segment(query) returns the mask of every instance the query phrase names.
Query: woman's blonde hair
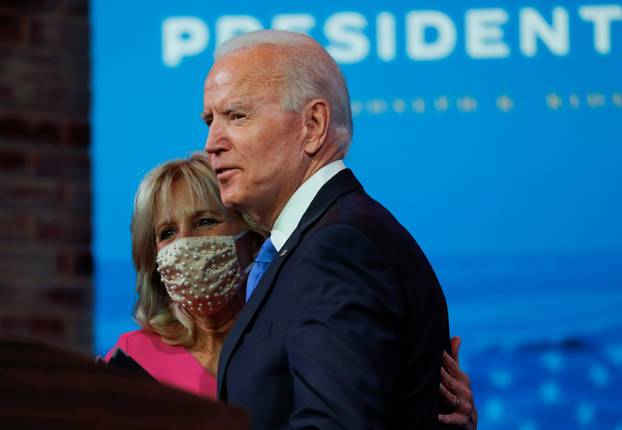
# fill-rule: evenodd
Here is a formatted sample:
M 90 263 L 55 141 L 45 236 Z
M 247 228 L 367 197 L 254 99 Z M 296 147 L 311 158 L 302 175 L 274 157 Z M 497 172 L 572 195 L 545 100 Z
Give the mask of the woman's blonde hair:
M 229 214 L 227 209 L 223 206 L 215 176 L 204 153 L 196 153 L 189 158 L 169 161 L 151 170 L 144 178 L 139 186 L 135 197 L 133 214 L 131 223 L 132 251 L 133 262 L 137 273 L 136 284 L 138 296 L 134 311 L 134 318 L 141 327 L 159 334 L 167 343 L 189 347 L 194 343 L 195 327 L 194 320 L 188 312 L 172 303 L 156 269 L 156 259 L 157 253 L 155 227 L 155 218 L 160 204 L 165 204 L 169 201 L 173 184 L 179 180 L 185 183 L 194 200 L 207 202 L 210 207 L 225 215 Z M 241 217 L 250 229 L 257 231 L 256 225 L 249 219 Z

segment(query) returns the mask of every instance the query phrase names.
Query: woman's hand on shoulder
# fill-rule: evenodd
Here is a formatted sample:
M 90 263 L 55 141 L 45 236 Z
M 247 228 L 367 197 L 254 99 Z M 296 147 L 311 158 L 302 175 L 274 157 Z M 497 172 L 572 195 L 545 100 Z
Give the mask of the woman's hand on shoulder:
M 446 352 L 443 353 L 443 366 L 441 369 L 441 382 L 440 387 L 441 397 L 450 405 L 454 408 L 453 412 L 446 414 L 439 414 L 438 420 L 445 424 L 456 425 L 468 430 L 476 430 L 478 418 L 477 411 L 474 400 L 469 377 L 459 366 L 459 352 L 461 341 L 460 337 L 453 337 L 451 340 L 452 354 L 450 355 Z

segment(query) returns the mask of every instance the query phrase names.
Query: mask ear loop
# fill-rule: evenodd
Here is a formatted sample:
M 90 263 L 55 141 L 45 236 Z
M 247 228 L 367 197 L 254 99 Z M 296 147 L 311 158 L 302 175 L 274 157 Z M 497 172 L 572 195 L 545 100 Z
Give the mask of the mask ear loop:
M 242 299 L 244 299 L 246 288 L 246 283 L 250 272 L 252 268 L 255 263 L 253 259 L 250 262 L 244 269 L 240 268 L 240 279 L 241 281 L 239 286 L 239 290 L 241 294 Z
M 233 235 L 233 240 L 236 241 L 237 241 L 243 237 L 251 230 L 247 229 L 246 229 L 241 232 L 234 236 Z
M 243 272 L 245 277 L 247 277 L 250 272 L 251 269 L 254 263 L 254 261 L 250 261 L 252 262 L 248 264 L 246 268 L 241 271 Z
M 254 263 L 253 259 L 251 261 L 244 269 L 240 268 L 240 270 L 245 278 L 247 277 Z M 233 237 L 234 243 L 235 243 L 246 235 L 251 231 L 250 229 L 246 229 L 234 236 Z

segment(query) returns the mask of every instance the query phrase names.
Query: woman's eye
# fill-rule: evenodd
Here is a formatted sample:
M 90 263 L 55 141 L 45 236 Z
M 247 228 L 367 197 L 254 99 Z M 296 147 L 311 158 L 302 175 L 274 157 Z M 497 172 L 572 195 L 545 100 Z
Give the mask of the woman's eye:
M 170 238 L 174 235 L 174 230 L 171 228 L 166 228 L 159 233 L 158 237 L 160 241 L 164 241 L 169 239 Z
M 198 222 L 198 226 L 205 227 L 210 227 L 218 223 L 218 221 L 214 219 L 203 217 L 204 218 L 200 218 Z

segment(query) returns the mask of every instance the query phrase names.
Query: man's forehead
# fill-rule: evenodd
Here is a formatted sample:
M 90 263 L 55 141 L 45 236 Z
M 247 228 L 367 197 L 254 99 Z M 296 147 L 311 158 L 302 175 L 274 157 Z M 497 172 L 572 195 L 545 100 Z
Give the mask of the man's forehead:
M 253 84 L 258 85 L 259 81 L 258 77 L 251 73 L 244 74 L 240 73 L 228 73 L 218 74 L 212 79 L 211 75 L 206 81 L 204 86 L 205 92 L 228 91 L 232 91 L 234 90 L 239 92 L 244 90 L 249 91 Z
M 207 80 L 205 85 L 204 100 L 205 104 L 210 104 L 245 105 L 254 100 L 266 97 L 271 98 L 275 96 L 275 89 L 280 85 L 281 81 L 279 76 L 270 76 L 258 73 L 250 73 L 246 74 L 230 75 L 226 79 L 211 81 Z
M 212 68 L 206 79 L 204 89 L 206 93 L 221 90 L 232 90 L 256 94 L 258 86 L 269 87 L 280 83 L 282 79 L 282 75 L 265 54 L 264 49 L 258 47 L 255 49 L 250 49 L 228 55 L 216 62 Z
M 235 68 L 229 67 L 225 64 L 226 65 L 221 65 L 220 63 L 216 63 L 212 68 L 209 73 L 205 82 L 205 90 L 225 86 L 229 86 L 235 83 L 237 79 L 237 76 Z
M 204 102 L 205 106 L 214 105 L 217 109 L 225 106 L 229 109 L 240 108 L 250 104 L 268 93 L 264 90 L 262 85 L 255 84 L 251 86 L 243 83 L 231 83 L 226 85 L 217 87 L 206 87 L 204 95 Z

